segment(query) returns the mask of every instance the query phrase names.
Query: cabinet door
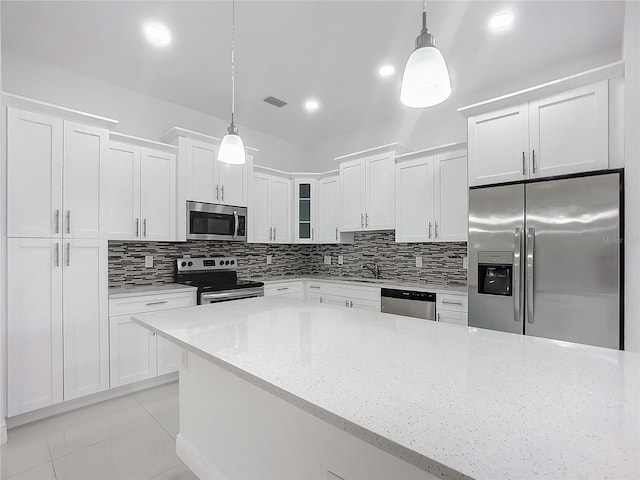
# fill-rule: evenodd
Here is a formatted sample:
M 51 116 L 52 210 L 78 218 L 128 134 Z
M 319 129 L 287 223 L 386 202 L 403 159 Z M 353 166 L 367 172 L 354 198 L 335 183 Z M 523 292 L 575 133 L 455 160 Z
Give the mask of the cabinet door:
M 531 178 L 536 178 L 598 170 L 608 169 L 608 81 L 603 81 L 591 85 L 576 89 L 533 102 L 529 104 L 531 145 Z
M 100 163 L 106 156 L 108 145 L 108 134 L 107 130 L 65 121 L 64 126 L 63 196 L 64 221 L 63 226 L 63 235 L 69 238 L 100 238 L 100 207 L 106 205 L 101 201 L 100 174 Z
M 367 160 L 366 167 L 366 196 L 365 227 L 369 230 L 395 229 L 395 159 L 393 155 L 386 154 L 381 156 L 371 158 Z
M 340 165 L 339 200 L 340 198 L 340 231 L 359 231 L 364 230 L 365 198 L 365 164 L 363 160 L 356 160 L 358 161 L 347 162 Z
M 354 298 L 350 300 L 350 308 L 365 310 L 379 313 L 381 310 L 381 306 L 380 301 Z
M 349 309 L 350 303 L 350 298 L 336 295 L 325 294 L 323 295 L 324 303 L 330 305 L 341 306 Z
M 468 316 L 467 312 L 460 312 L 454 311 L 440 310 L 437 314 L 436 319 L 440 322 L 453 324 L 467 326 L 468 324 Z
M 528 178 L 529 122 L 527 104 L 521 105 L 471 117 L 468 120 L 469 185 L 471 186 L 523 180 Z
M 295 210 L 294 233 L 295 243 L 311 243 L 317 240 L 315 228 L 316 214 L 316 206 L 317 192 L 316 188 L 317 182 L 314 180 L 301 180 L 299 179 L 294 182 L 295 201 L 294 202 Z
M 270 192 L 270 210 L 271 225 L 273 228 L 273 242 L 278 243 L 290 243 L 292 238 L 291 233 L 291 190 L 292 184 L 291 180 L 272 176 Z
M 8 237 L 60 237 L 62 232 L 62 170 L 63 148 L 63 121 L 55 118 L 14 109 L 9 107 L 7 113 L 7 233 Z
M 397 202 L 396 207 L 396 242 L 421 242 L 432 241 L 434 234 L 434 160 L 432 156 L 428 156 L 410 161 L 403 162 L 396 165 Z
M 448 158 L 441 158 L 436 161 L 436 173 L 434 177 L 436 205 L 435 210 L 435 223 L 434 234 L 435 240 L 444 242 L 453 241 L 467 241 L 468 233 L 468 198 L 467 175 L 467 155 Z
M 210 144 L 192 139 L 187 139 L 186 164 L 186 201 L 192 201 L 214 203 L 218 201 L 220 196 L 219 187 L 218 188 L 218 198 L 216 198 L 216 181 L 214 171 L 216 163 L 217 151 L 217 147 Z
M 142 148 L 140 163 L 140 198 L 142 225 L 142 239 L 171 241 L 176 239 L 176 155 L 146 148 Z
M 270 224 L 269 211 L 270 213 L 269 202 L 270 176 L 258 173 L 252 175 L 252 187 L 250 191 L 250 208 L 248 209 L 249 223 L 247 232 L 249 241 L 257 243 L 268 243 L 271 239 L 270 233 L 272 228 Z
M 236 206 L 247 206 L 247 175 L 248 170 L 247 163 L 240 165 L 235 165 L 217 162 L 217 184 L 219 203 Z
M 107 240 L 132 240 L 137 239 L 141 236 L 140 223 L 140 149 L 134 146 L 111 141 L 106 158 L 101 165 L 101 185 L 105 192 L 104 198 L 105 202 L 103 227 Z
M 147 329 L 133 322 L 130 315 L 110 316 L 110 368 L 111 388 L 154 377 L 157 373 L 156 357 L 156 337 Z
M 7 244 L 7 337 L 8 413 L 10 417 L 63 401 L 62 278 L 61 245 L 59 240 L 19 238 L 9 238 Z
M 109 331 L 108 308 L 108 249 L 106 240 L 73 239 L 64 242 L 63 269 L 64 379 L 64 399 L 68 400 L 101 391 L 109 388 Z
M 174 372 L 179 370 L 182 360 L 182 356 L 185 351 L 183 348 L 159 336 L 156 336 L 157 342 L 157 371 L 158 375 L 162 375 Z
M 323 295 L 319 293 L 308 292 L 306 295 L 306 300 L 316 303 L 325 303 L 324 299 L 324 295 Z
M 318 211 L 317 234 L 319 243 L 338 243 L 339 239 L 338 216 L 338 190 L 339 176 L 333 176 L 319 180 L 318 187 Z

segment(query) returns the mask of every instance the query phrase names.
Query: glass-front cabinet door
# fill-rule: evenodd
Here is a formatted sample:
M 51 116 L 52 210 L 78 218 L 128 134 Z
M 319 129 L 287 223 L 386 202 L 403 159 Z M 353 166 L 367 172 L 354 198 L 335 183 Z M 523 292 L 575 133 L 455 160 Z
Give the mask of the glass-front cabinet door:
M 296 243 L 310 243 L 315 241 L 316 193 L 317 180 L 313 179 L 295 179 L 295 237 Z

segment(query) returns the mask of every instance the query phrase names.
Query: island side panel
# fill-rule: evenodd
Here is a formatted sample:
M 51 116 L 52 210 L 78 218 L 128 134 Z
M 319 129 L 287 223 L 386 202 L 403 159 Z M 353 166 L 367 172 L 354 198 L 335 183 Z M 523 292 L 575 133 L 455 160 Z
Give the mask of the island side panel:
M 331 425 L 188 351 L 188 361 L 180 371 L 180 432 L 177 439 L 177 454 L 199 478 L 227 480 L 252 478 L 269 479 L 294 479 L 325 480 L 330 477 L 329 472 L 345 480 L 366 480 L 411 479 L 434 480 L 438 478 Z

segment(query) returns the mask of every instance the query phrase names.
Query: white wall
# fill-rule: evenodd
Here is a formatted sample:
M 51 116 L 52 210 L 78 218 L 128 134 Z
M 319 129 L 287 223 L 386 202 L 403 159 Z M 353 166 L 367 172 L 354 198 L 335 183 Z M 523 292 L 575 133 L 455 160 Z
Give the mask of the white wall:
M 177 126 L 222 138 L 228 126 L 230 120 L 215 117 L 87 76 L 6 50 L 2 54 L 3 86 L 4 91 L 78 110 L 115 119 L 120 122 L 114 131 L 159 141 L 161 135 L 172 127 Z M 300 170 L 301 149 L 299 145 L 244 127 L 240 123 L 239 128 L 245 144 L 261 150 L 255 157 L 257 164 L 290 171 Z
M 625 204 L 626 209 L 625 226 L 625 345 L 627 350 L 640 352 L 640 1 L 626 1 L 624 40 L 625 80 L 625 96 L 626 100 L 625 117 Z

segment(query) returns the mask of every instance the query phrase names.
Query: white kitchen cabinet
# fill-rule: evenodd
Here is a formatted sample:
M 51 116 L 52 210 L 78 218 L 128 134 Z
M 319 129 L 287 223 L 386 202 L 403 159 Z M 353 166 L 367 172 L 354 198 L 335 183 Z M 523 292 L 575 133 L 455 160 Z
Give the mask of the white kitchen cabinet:
M 291 243 L 291 195 L 292 183 L 290 179 L 257 172 L 253 174 L 252 188 L 250 194 L 251 205 L 248 212 L 250 224 L 248 234 L 249 241 L 255 243 Z
M 218 179 L 218 185 L 220 190 L 219 203 L 236 206 L 248 206 L 248 172 L 250 171 L 253 161 L 252 155 L 246 153 L 246 163 L 241 165 L 236 165 L 228 164 L 216 161 L 217 170 L 216 175 Z
M 285 282 L 269 282 L 265 284 L 264 291 L 264 296 L 266 297 L 275 296 L 291 298 L 302 298 L 303 294 L 302 282 L 290 281 Z
M 364 287 L 357 285 L 347 285 L 343 283 L 334 283 L 330 281 L 309 281 L 306 286 L 305 293 L 306 299 L 314 302 L 350 308 L 361 309 L 380 312 L 381 307 L 380 292 L 380 288 L 374 287 Z
M 7 185 L 7 219 L 8 237 L 59 237 L 64 235 L 70 238 L 100 238 L 101 211 L 100 165 L 105 155 L 107 146 L 107 130 L 64 120 L 49 116 L 24 111 L 8 107 L 7 138 L 8 180 Z
M 453 324 L 465 326 L 468 326 L 468 312 L 460 312 L 452 311 L 442 310 L 437 312 L 437 316 L 436 320 L 440 322 Z
M 470 186 L 483 185 L 607 169 L 609 164 L 608 157 L 608 81 L 605 80 L 548 97 L 495 111 L 468 117 L 469 181 Z
M 178 371 L 182 362 L 182 358 L 185 351 L 183 348 L 170 341 L 165 339 L 160 336 L 156 336 L 157 346 L 157 374 L 162 375 Z
M 467 241 L 468 196 L 467 181 L 467 164 L 466 151 L 460 149 L 433 154 L 426 153 L 418 155 L 408 154 L 409 160 L 402 159 L 396 166 L 396 242 L 432 242 Z
M 338 206 L 338 192 L 339 176 L 333 176 L 322 178 L 318 181 L 318 220 L 317 224 L 318 236 L 318 243 L 339 243 Z
M 312 243 L 316 241 L 317 198 L 317 186 L 318 184 L 316 179 L 306 179 L 298 178 L 294 180 L 294 239 L 295 243 Z
M 340 167 L 340 176 L 341 230 L 348 231 L 382 230 L 395 228 L 395 153 L 385 153 L 342 163 Z
M 467 326 L 468 324 L 468 299 L 467 295 L 453 294 L 436 294 L 436 321 Z
M 107 321 L 107 241 L 94 239 L 51 239 L 11 238 L 8 242 L 7 308 L 8 342 L 8 381 L 9 417 L 108 388 L 108 341 L 109 329 Z
M 176 194 L 177 174 L 176 155 L 171 151 L 174 147 L 166 145 L 164 150 L 116 141 L 110 141 L 106 160 L 102 166 L 103 186 L 105 193 L 105 236 L 111 240 L 160 240 L 171 241 L 176 239 Z

